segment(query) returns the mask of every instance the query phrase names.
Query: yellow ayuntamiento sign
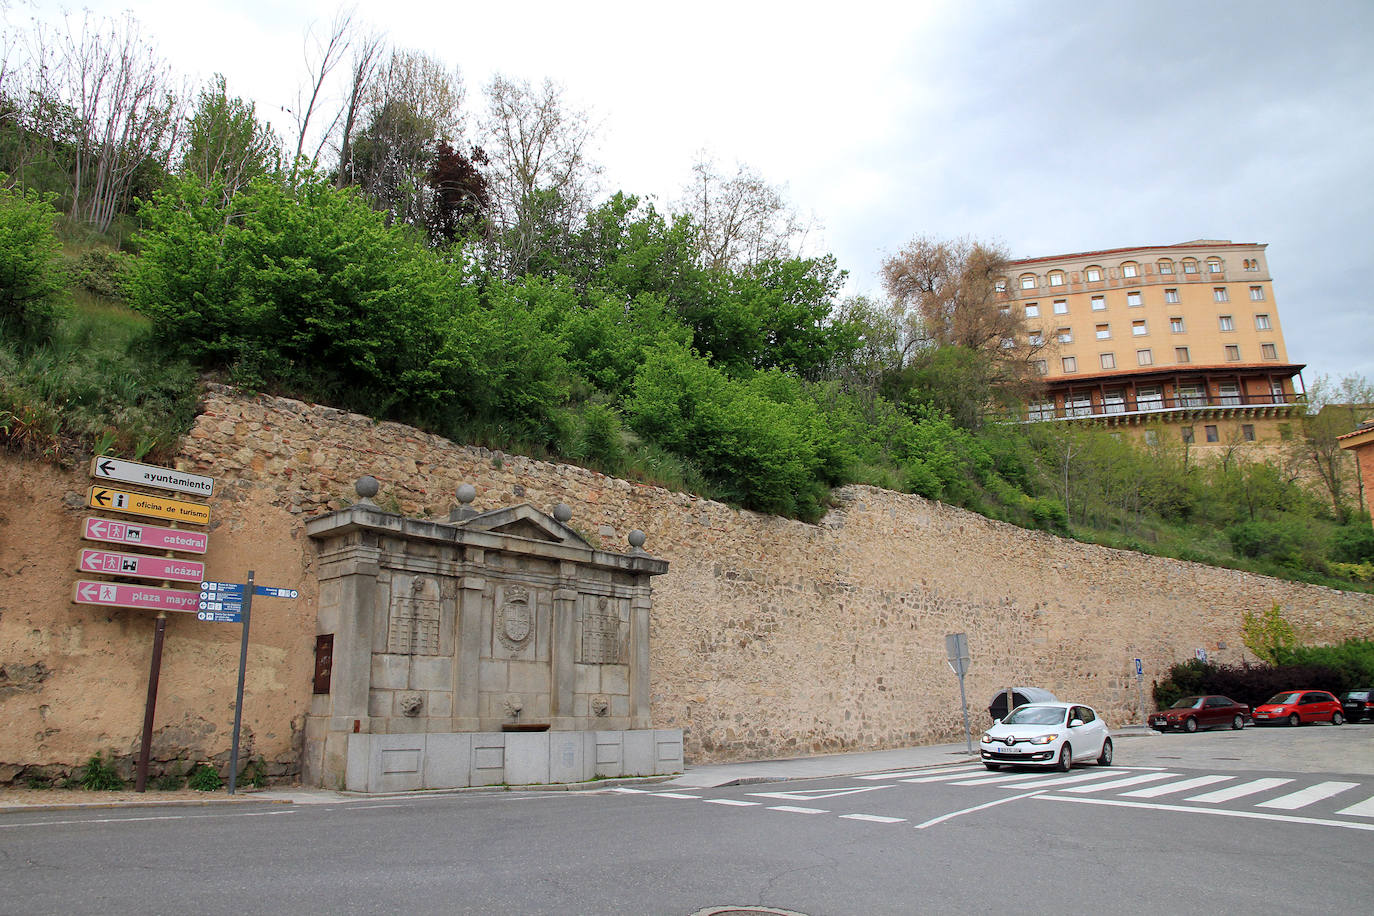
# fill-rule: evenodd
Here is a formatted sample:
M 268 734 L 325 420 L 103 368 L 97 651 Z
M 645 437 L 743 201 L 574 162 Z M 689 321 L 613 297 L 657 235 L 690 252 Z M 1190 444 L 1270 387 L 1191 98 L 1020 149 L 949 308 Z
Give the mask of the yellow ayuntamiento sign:
M 210 509 L 206 505 L 183 500 L 169 499 L 142 493 L 123 491 L 101 486 L 92 486 L 88 493 L 87 505 L 94 508 L 115 511 L 173 521 L 204 525 L 210 522 Z

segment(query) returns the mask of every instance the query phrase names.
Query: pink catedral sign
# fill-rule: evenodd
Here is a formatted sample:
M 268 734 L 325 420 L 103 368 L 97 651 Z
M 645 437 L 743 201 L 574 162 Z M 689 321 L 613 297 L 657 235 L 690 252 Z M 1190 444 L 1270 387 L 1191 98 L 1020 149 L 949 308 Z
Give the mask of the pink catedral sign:
M 125 585 L 81 580 L 76 583 L 74 602 L 78 603 L 144 609 L 186 612 L 195 613 L 198 609 L 199 591 L 182 590 Z
M 179 559 L 93 550 L 82 550 L 78 569 L 83 572 L 105 573 L 133 577 L 198 583 L 204 579 L 205 563 Z
M 152 549 L 204 554 L 208 548 L 208 533 L 190 531 L 98 518 L 88 518 L 85 522 L 83 535 L 84 539 L 121 544 L 136 545 Z

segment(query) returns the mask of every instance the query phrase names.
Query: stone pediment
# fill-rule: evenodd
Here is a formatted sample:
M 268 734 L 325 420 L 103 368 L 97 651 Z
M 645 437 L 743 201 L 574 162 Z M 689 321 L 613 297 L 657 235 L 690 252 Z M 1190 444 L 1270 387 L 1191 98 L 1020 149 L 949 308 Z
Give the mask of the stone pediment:
M 575 530 L 528 504 L 521 505 L 479 514 L 461 523 L 464 528 L 534 540 L 580 547 L 591 547 Z

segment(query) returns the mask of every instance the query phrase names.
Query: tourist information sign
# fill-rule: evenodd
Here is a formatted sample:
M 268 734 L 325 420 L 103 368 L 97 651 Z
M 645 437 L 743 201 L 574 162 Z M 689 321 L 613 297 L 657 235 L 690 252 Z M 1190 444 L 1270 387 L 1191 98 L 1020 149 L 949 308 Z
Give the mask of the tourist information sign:
M 963 719 L 968 753 L 972 755 L 971 734 L 965 688 L 965 677 L 971 661 L 967 635 L 963 633 L 954 633 L 945 636 L 947 660 L 951 668 L 959 679 Z
M 128 577 L 190 582 L 200 582 L 204 575 L 205 563 L 172 558 L 84 549 L 81 553 L 78 569 L 83 572 L 103 573 Z
M 92 461 L 90 473 L 92 477 L 121 482 L 149 486 L 171 491 L 206 496 L 212 495 L 214 481 L 211 477 L 183 472 L 172 469 L 124 460 L 105 457 L 95 457 Z
M 87 505 L 96 508 L 159 518 L 164 520 L 206 525 L 210 520 L 210 510 L 208 506 L 183 500 L 169 499 L 136 492 L 121 491 L 98 485 L 91 487 L 88 493 Z
M 138 586 L 83 580 L 79 580 L 75 587 L 75 603 L 165 611 L 196 612 L 199 593 L 194 591 Z
M 85 520 L 83 535 L 85 539 L 109 543 L 140 546 L 152 549 L 204 554 L 208 548 L 208 533 L 167 528 L 138 523 L 92 517 Z

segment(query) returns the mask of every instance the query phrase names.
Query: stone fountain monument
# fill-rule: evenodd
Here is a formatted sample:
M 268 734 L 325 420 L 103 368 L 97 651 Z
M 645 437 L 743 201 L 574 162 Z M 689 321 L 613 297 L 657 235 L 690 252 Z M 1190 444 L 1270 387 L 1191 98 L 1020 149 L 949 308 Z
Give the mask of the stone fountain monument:
M 480 513 L 468 508 L 476 493 L 469 484 L 458 488 L 459 506 L 444 523 L 385 512 L 372 501 L 379 483 L 368 476 L 357 482 L 358 504 L 307 521 L 306 530 L 318 548 L 320 590 L 314 692 L 306 724 L 303 781 L 308 785 L 368 793 L 503 784 L 569 783 L 604 777 L 665 774 L 683 771 L 681 729 L 652 729 L 649 698 L 650 577 L 666 572 L 668 563 L 643 552 L 644 533 L 629 532 L 630 553 L 596 550 L 568 524 L 572 511 L 560 504 L 550 516 L 526 504 Z

